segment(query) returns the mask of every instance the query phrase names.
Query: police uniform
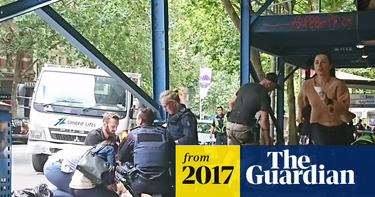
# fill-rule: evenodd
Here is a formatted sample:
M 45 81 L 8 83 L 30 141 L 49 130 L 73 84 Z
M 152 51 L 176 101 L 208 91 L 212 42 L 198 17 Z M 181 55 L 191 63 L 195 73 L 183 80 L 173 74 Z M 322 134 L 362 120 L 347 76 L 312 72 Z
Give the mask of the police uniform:
M 175 144 L 172 138 L 164 128 L 162 127 L 151 125 L 142 125 L 142 126 L 134 128 L 124 140 L 120 143 L 119 148 L 118 157 L 122 164 L 128 162 L 133 164 L 133 167 L 131 175 L 131 182 L 130 186 L 138 193 L 146 193 L 151 195 L 160 194 L 170 194 L 173 184 L 174 186 L 175 168 Z
M 214 127 L 214 132 L 216 140 L 216 145 L 227 145 L 227 136 L 226 131 L 227 115 L 225 115 L 221 117 L 217 115 L 214 119 L 213 122 L 212 126 Z
M 173 115 L 170 115 L 167 120 L 167 128 L 173 139 L 178 141 L 177 144 L 182 145 L 198 145 L 198 141 L 197 122 L 195 115 L 189 110 L 191 109 L 187 109 L 185 105 L 181 104 L 181 106 L 177 113 Z

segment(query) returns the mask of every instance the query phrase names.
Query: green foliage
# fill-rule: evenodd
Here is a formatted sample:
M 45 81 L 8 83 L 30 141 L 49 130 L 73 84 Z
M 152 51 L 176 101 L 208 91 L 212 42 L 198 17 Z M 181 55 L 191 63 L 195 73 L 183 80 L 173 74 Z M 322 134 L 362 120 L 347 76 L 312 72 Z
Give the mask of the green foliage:
M 123 1 L 115 0 L 111 1 L 85 0 L 78 0 L 65 5 L 58 9 L 58 5 L 54 5 L 56 11 L 62 15 L 69 23 L 120 69 L 125 72 L 136 72 L 141 73 L 143 82 L 141 87 L 150 94 L 151 92 L 151 46 L 150 17 L 150 5 L 148 1 Z M 93 62 L 80 52 L 72 45 L 69 44 L 64 46 L 65 52 L 69 60 L 78 62 L 79 66 L 94 66 Z
M 324 13 L 345 12 L 355 11 L 355 6 L 351 0 L 350 1 L 346 0 L 321 0 L 321 12 Z M 294 9 L 294 13 L 298 14 L 302 14 L 318 10 L 318 0 L 296 0 L 295 3 Z
M 228 102 L 231 98 L 235 94 L 239 87 L 239 73 L 230 74 L 227 72 L 221 71 L 217 71 L 213 70 L 212 80 L 207 96 L 202 101 L 202 115 L 206 115 L 210 116 L 216 114 L 216 107 L 221 105 L 224 109 L 224 111 L 228 111 Z M 199 94 L 194 98 L 194 102 L 199 104 Z M 192 107 L 193 111 L 199 111 L 199 105 Z M 198 92 L 199 93 L 199 89 Z
M 52 5 L 53 8 L 79 32 L 110 60 L 122 70 L 128 72 L 141 72 L 143 81 L 142 87 L 146 92 L 151 93 L 151 43 L 150 20 L 150 6 L 149 1 L 124 1 L 114 0 L 110 1 L 86 0 L 78 0 L 76 1 L 61 1 Z M 33 12 L 27 14 L 16 17 L 13 21 L 16 27 L 12 33 L 11 41 L 6 50 L 1 50 L 0 55 L 11 55 L 18 52 L 27 52 L 34 60 L 38 60 L 42 64 L 48 62 L 54 62 L 51 56 L 51 51 L 55 50 L 60 51 L 60 55 L 67 57 L 69 62 L 75 62 L 75 66 L 96 67 L 96 65 L 52 28 Z M 2 28 L 0 32 L 0 37 L 4 37 L 5 34 L 9 32 L 9 28 Z
M 340 71 L 356 75 L 367 78 L 374 79 L 375 79 L 375 73 L 373 68 L 365 68 L 363 69 L 340 69 Z M 375 90 L 371 90 L 357 89 L 352 89 L 352 92 L 355 93 L 375 93 Z
M 210 123 L 202 122 L 198 122 L 197 127 L 199 133 L 210 133 L 210 129 L 211 129 L 212 122 Z
M 56 42 L 56 39 L 59 35 L 56 33 L 51 31 L 50 27 L 33 12 L 12 19 L 7 21 L 3 22 L 3 27 L 0 32 L 1 42 L 5 45 L 3 49 L 4 50 L 0 50 L 0 55 L 8 57 L 11 57 L 21 52 L 26 52 L 32 57 L 39 59 L 43 61 L 48 61 L 48 55 L 51 49 L 46 46 L 51 46 L 52 42 Z M 11 64 L 14 63 L 12 58 L 8 58 L 7 64 Z M 12 1 L 5 1 L 6 4 Z
M 180 50 L 189 50 L 194 55 L 199 54 L 207 59 L 207 63 L 215 70 L 222 71 L 224 70 L 230 73 L 234 73 L 238 70 L 239 62 L 239 33 L 230 19 L 225 12 L 222 3 L 216 0 L 208 0 L 204 1 L 196 0 L 192 0 L 188 1 L 184 0 L 169 1 L 170 13 L 170 27 L 171 47 L 175 44 L 174 39 L 179 42 L 179 46 Z
M 195 93 L 190 101 L 191 107 L 194 113 L 199 114 L 199 67 L 207 67 L 213 69 L 212 80 L 213 80 L 207 96 L 202 102 L 203 115 L 211 115 L 216 113 L 216 105 L 227 106 L 227 102 L 238 88 L 239 84 L 239 33 L 225 11 L 221 2 L 216 0 L 199 1 L 197 0 L 175 0 L 169 2 L 169 6 L 170 66 L 170 87 L 173 88 L 182 86 L 192 88 Z
M 174 0 L 169 2 L 169 69 L 170 89 L 182 86 L 192 88 L 195 93 L 190 103 L 193 111 L 198 115 L 199 109 L 199 67 L 208 67 L 213 69 L 212 82 L 207 97 L 202 100 L 203 115 L 212 115 L 216 113 L 216 106 L 221 104 L 227 111 L 227 103 L 239 88 L 239 44 L 240 40 L 239 32 L 224 9 L 222 1 L 216 0 Z M 124 1 L 116 0 L 107 1 L 91 0 L 70 0 L 57 2 L 51 6 L 61 15 L 79 32 L 110 60 L 124 72 L 138 72 L 142 74 L 142 84 L 141 88 L 151 95 L 152 82 L 151 77 L 151 45 L 150 2 L 145 0 Z M 4 27 L 0 29 L 0 39 L 11 42 L 7 43 L 7 47 L 0 48 L 0 56 L 14 55 L 19 52 L 27 52 L 33 60 L 37 60 L 41 63 L 52 62 L 54 57 L 50 56 L 52 50 L 59 50 L 70 62 L 74 62 L 78 66 L 95 67 L 96 65 L 54 30 L 33 12 L 12 19 L 17 28 L 10 32 L 9 22 L 6 22 Z M 353 1 L 339 0 L 322 0 L 322 12 L 354 11 Z M 317 9 L 317 0 L 295 0 L 294 13 L 305 13 Z M 370 78 L 375 78 L 373 70 L 361 69 L 359 70 L 344 70 L 347 72 Z M 261 52 L 261 63 L 265 72 L 270 72 L 271 56 Z M 295 92 L 298 93 L 299 82 L 297 72 L 294 76 L 295 84 Z M 239 13 L 239 1 L 232 0 L 235 10 Z M 260 6 L 252 1 L 253 8 L 255 12 Z M 5 0 L 0 3 L 1 6 L 15 0 Z M 287 110 L 287 99 L 285 98 L 285 110 Z M 264 4 L 265 0 L 258 1 Z

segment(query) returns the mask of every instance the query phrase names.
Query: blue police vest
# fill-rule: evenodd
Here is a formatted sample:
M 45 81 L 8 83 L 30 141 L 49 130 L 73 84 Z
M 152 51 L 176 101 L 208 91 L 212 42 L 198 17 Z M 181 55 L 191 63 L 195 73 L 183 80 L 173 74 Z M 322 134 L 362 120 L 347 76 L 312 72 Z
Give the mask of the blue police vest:
M 141 127 L 136 129 L 132 131 L 134 138 L 134 166 L 139 169 L 146 168 L 169 168 L 169 153 L 167 141 L 166 132 L 162 127 L 150 126 L 145 127 Z

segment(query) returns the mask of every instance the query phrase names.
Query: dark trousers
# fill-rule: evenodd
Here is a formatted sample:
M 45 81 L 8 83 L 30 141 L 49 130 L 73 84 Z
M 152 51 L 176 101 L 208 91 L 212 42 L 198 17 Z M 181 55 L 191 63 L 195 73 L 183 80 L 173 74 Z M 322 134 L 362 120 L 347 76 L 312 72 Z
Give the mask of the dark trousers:
M 109 190 L 103 186 L 101 186 L 101 185 L 91 189 L 72 189 L 71 187 L 71 191 L 74 197 L 119 197 L 119 195 L 118 194 L 114 192 Z
M 60 196 L 71 196 L 69 185 L 70 182 L 72 177 L 73 173 L 66 173 L 61 171 L 61 161 L 51 162 L 51 160 L 47 160 L 47 161 L 44 166 L 44 174 L 48 181 L 52 183 L 58 189 L 54 190 L 53 189 L 53 194 L 55 197 Z
M 329 127 L 317 123 L 313 123 L 312 125 L 311 123 L 311 137 L 315 144 L 318 145 L 350 145 L 353 140 L 354 140 L 352 128 L 346 124 L 345 123 L 337 126 Z
M 226 133 L 216 133 L 215 135 L 216 141 L 216 145 L 227 145 L 227 137 Z
M 131 182 L 131 187 L 134 191 L 138 193 L 142 193 L 151 195 L 155 195 L 160 194 L 164 197 L 165 196 L 172 197 L 173 193 L 171 184 L 167 184 L 172 182 L 171 181 L 169 177 L 161 177 L 154 180 L 150 180 L 146 179 L 139 175 L 135 175 Z
M 337 126 L 329 127 L 315 123 L 311 124 L 311 137 L 316 145 L 349 145 L 353 142 L 354 138 L 353 133 L 354 131 L 352 127 L 344 123 Z M 315 153 L 316 159 L 316 163 L 321 163 L 325 162 L 325 167 L 328 169 L 348 169 L 344 166 L 348 165 L 343 162 L 348 156 L 346 152 L 340 152 L 328 151 L 324 149 L 318 149 Z M 351 188 L 343 185 L 338 185 L 338 186 L 327 188 L 326 187 L 327 195 L 334 196 L 335 193 L 339 192 L 348 194 Z

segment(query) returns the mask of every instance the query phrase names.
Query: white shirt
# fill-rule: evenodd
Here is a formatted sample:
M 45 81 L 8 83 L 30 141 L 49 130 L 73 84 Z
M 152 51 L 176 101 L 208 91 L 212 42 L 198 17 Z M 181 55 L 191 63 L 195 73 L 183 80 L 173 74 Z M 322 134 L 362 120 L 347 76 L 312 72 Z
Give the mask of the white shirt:
M 80 160 L 86 151 L 93 147 L 91 146 L 82 146 L 78 147 L 74 146 L 76 147 L 68 148 L 64 149 L 51 156 L 50 159 L 52 163 L 60 160 L 61 162 L 61 171 L 66 173 L 70 173 L 74 172 Z

